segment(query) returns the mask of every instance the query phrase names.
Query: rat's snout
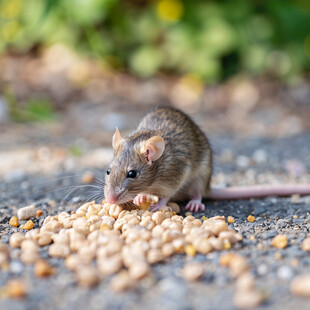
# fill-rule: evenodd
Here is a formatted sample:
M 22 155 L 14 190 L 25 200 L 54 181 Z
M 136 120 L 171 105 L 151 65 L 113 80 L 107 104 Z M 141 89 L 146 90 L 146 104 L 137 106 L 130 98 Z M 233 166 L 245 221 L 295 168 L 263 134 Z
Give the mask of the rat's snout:
M 107 195 L 106 199 L 108 203 L 113 204 L 117 201 L 118 196 L 116 195 Z
M 119 197 L 120 193 L 120 192 L 115 190 L 108 187 L 104 189 L 106 201 L 111 204 L 116 203 Z

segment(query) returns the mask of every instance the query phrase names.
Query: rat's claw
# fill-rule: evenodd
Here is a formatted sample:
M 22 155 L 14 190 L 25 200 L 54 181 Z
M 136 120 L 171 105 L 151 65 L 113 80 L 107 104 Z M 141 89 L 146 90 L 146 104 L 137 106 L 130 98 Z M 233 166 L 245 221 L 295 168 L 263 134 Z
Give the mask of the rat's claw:
M 205 211 L 205 206 L 201 201 L 201 200 L 196 199 L 194 200 L 189 201 L 185 208 L 185 209 L 190 211 L 191 212 L 198 212 L 199 210 L 204 211 Z
M 134 198 L 133 202 L 136 206 L 137 205 L 141 204 L 146 201 L 148 197 L 146 197 L 148 196 L 143 194 L 139 194 Z

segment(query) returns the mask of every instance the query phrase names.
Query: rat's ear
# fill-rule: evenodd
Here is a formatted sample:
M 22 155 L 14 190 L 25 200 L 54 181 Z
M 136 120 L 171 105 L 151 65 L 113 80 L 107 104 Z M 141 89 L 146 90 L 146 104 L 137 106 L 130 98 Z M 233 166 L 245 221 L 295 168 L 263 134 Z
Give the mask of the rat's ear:
M 116 128 L 116 129 L 112 139 L 112 146 L 115 151 L 121 142 L 122 144 L 123 139 L 117 127 Z
M 158 159 L 163 154 L 165 147 L 165 143 L 162 137 L 160 136 L 154 136 L 144 142 L 140 149 L 140 152 L 145 155 L 149 163 Z

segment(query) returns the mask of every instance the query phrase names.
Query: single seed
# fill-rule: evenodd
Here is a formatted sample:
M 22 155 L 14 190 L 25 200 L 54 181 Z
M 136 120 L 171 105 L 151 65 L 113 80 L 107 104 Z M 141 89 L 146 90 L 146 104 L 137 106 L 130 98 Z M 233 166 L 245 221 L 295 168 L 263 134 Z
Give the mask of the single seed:
M 162 247 L 162 254 L 166 257 L 168 257 L 174 254 L 175 253 L 175 249 L 173 245 L 170 243 L 166 243 L 168 244 L 164 244 Z
M 305 274 L 295 277 L 292 281 L 290 285 L 290 290 L 292 293 L 292 294 L 310 298 L 310 274 L 308 273 L 309 274 Z
M 68 245 L 60 243 L 54 243 L 56 244 L 52 244 L 49 248 L 49 255 L 51 255 L 53 257 L 59 257 L 63 258 L 67 257 L 70 253 L 70 249 Z
M 92 173 L 90 172 L 85 172 L 82 177 L 82 183 L 87 184 L 89 184 L 93 182 L 94 181 L 94 177 Z
M 255 217 L 253 215 L 249 215 L 247 218 L 248 222 L 252 222 L 253 223 L 255 221 Z
M 36 261 L 39 257 L 38 250 L 32 250 L 26 249 L 28 250 L 23 250 L 20 258 L 23 263 L 28 264 L 32 264 L 36 262 Z
M 263 293 L 262 295 L 262 292 L 252 289 L 254 290 L 242 291 L 237 290 L 236 294 L 234 296 L 233 303 L 236 308 L 241 309 L 250 309 L 257 308 L 260 304 L 264 302 L 265 298 Z
M 185 253 L 187 256 L 191 256 L 192 257 L 196 255 L 196 250 L 194 246 L 190 244 L 187 244 L 185 247 Z
M 150 268 L 149 264 L 144 261 L 140 261 L 135 264 L 131 265 L 128 271 L 131 278 L 135 280 L 139 280 L 147 276 L 150 272 Z
M 204 272 L 204 268 L 202 264 L 198 262 L 189 262 L 191 263 L 187 263 L 183 268 L 182 273 L 185 280 L 190 281 L 196 281 L 203 277 Z
M 100 258 L 97 262 L 98 268 L 100 272 L 104 275 L 110 275 L 116 273 L 121 269 L 123 265 L 122 260 L 120 255 L 112 255 L 114 256 L 110 256 L 107 258 Z
M 255 281 L 253 276 L 250 272 L 246 272 L 242 274 L 238 277 L 236 283 L 236 288 L 238 291 L 242 291 L 245 292 L 251 290 L 253 290 L 255 287 Z
M 9 243 L 12 248 L 20 248 L 21 244 L 24 240 L 25 239 L 24 235 L 20 232 L 16 232 L 11 235 Z
M 14 216 L 10 219 L 9 223 L 11 226 L 18 227 L 19 223 L 19 222 L 16 216 Z
M 147 261 L 151 264 L 157 263 L 162 261 L 166 258 L 165 257 L 161 251 L 162 250 L 156 249 L 150 249 L 147 254 Z
M 55 233 L 59 232 L 62 227 L 62 224 L 60 223 L 56 220 L 52 220 L 48 222 L 42 226 L 40 231 L 42 232 L 46 232 Z
M 120 292 L 128 290 L 133 288 L 135 284 L 131 277 L 129 275 L 127 271 L 123 270 L 120 272 L 111 280 L 110 285 L 111 289 L 116 292 Z
M 36 216 L 37 217 L 38 217 L 42 216 L 43 212 L 40 208 L 38 211 L 37 209 Z
M 96 286 L 99 283 L 100 279 L 97 270 L 92 266 L 81 266 L 76 272 L 77 279 L 79 284 L 86 287 L 92 287 Z
M 230 216 L 228 216 L 227 219 L 228 223 L 235 223 L 235 221 L 234 217 Z
M 70 270 L 75 270 L 79 268 L 82 264 L 80 257 L 76 254 L 73 254 L 66 257 L 65 262 L 66 267 Z
M 232 260 L 229 265 L 231 273 L 231 274 L 233 277 L 237 277 L 243 273 L 243 272 L 247 272 L 249 270 L 249 266 L 244 256 L 236 255 Z
M 288 243 L 288 239 L 286 235 L 280 234 L 276 236 L 272 239 L 272 246 L 276 247 L 277 248 L 282 249 L 286 247 Z
M 309 238 L 305 238 L 302 243 L 302 249 L 305 251 L 310 251 L 310 238 L 308 237 Z
M 32 229 L 34 226 L 34 222 L 33 224 L 32 220 L 28 220 L 25 224 L 20 226 L 21 229 L 28 230 Z
M 17 214 L 19 219 L 22 220 L 27 220 L 33 217 L 36 217 L 37 211 L 36 207 L 33 205 L 29 205 L 31 206 L 24 207 L 20 209 L 19 209 Z
M 24 239 L 21 243 L 20 248 L 21 246 L 22 251 L 37 251 L 38 249 L 37 245 L 35 241 L 31 239 Z
M 25 283 L 20 279 L 12 279 L 6 284 L 5 289 L 6 292 L 8 297 L 10 298 L 19 299 L 25 298 L 27 294 L 26 287 Z
M 198 253 L 204 254 L 208 254 L 209 253 L 213 250 L 213 246 L 210 243 L 208 239 L 202 238 L 195 238 L 197 239 L 193 240 L 193 245 Z
M 43 277 L 48 277 L 54 274 L 54 268 L 46 261 L 42 259 L 41 259 L 37 261 L 34 266 L 34 272 L 35 276 L 42 278 Z
M 52 237 L 51 233 L 43 232 L 44 233 L 40 233 L 37 237 L 36 240 L 39 246 L 44 246 L 50 244 L 52 241 Z

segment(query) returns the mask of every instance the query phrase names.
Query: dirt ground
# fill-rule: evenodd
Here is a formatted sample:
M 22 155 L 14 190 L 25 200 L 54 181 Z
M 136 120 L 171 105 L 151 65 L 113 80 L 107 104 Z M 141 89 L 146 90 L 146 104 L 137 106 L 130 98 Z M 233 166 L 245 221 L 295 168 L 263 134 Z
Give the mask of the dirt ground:
M 215 155 L 212 186 L 224 186 L 253 184 L 310 183 L 310 125 L 309 83 L 306 79 L 296 85 L 288 86 L 266 78 L 256 80 L 239 77 L 218 86 L 207 87 L 197 94 L 197 85 L 193 88 L 179 79 L 156 78 L 150 81 L 138 81 L 126 76 L 114 76 L 107 78 L 92 76 L 87 84 L 73 87 L 63 75 L 64 69 L 50 73 L 47 79 L 38 63 L 39 59 L 6 59 L 0 77 L 2 91 L 9 86 L 15 90 L 16 98 L 29 98 L 32 94 L 49 96 L 54 103 L 57 116 L 55 121 L 39 123 L 19 123 L 11 121 L 7 108 L 7 96 L 0 97 L 0 162 L 0 239 L 8 243 L 9 235 L 22 229 L 11 227 L 8 222 L 18 209 L 31 203 L 43 210 L 43 218 L 35 221 L 35 227 L 40 227 L 44 217 L 75 209 L 91 195 L 85 190 L 69 191 L 82 182 L 82 175 L 89 170 L 102 180 L 104 171 L 112 156 L 111 138 L 116 125 L 124 135 L 135 128 L 141 116 L 153 106 L 160 104 L 169 104 L 182 109 L 191 115 L 209 136 Z M 44 281 L 33 276 L 33 267 L 22 264 L 19 259 L 20 249 L 12 250 L 9 268 L 0 272 L 0 286 L 4 286 L 12 278 L 23 278 L 27 283 L 28 297 L 20 301 L 4 298 L 0 298 L 0 308 L 29 309 L 184 309 L 233 309 L 234 281 L 227 269 L 219 266 L 220 252 L 197 256 L 193 259 L 203 262 L 207 270 L 202 280 L 196 283 L 186 283 L 179 274 L 187 258 L 181 254 L 164 263 L 153 266 L 152 277 L 142 281 L 135 290 L 120 294 L 112 293 L 109 288 L 109 277 L 97 287 L 90 290 L 77 287 L 73 274 L 66 269 L 62 260 L 49 257 L 44 246 L 39 254 L 58 269 L 55 275 Z M 291 280 L 298 275 L 308 273 L 310 264 L 309 254 L 301 249 L 301 242 L 310 235 L 310 196 L 302 198 L 273 198 L 220 202 L 206 201 L 206 212 L 195 214 L 197 218 L 219 215 L 233 216 L 237 222 L 229 225 L 243 235 L 243 242 L 231 250 L 245 256 L 249 262 L 258 287 L 266 293 L 266 301 L 257 309 L 309 309 L 309 299 L 293 296 L 289 288 Z M 280 250 L 271 246 L 272 237 L 282 232 L 288 236 L 289 244 L 287 248 Z M 248 222 L 246 218 L 251 214 L 255 216 L 255 223 Z M 23 70 L 38 70 L 32 75 L 26 74 Z

